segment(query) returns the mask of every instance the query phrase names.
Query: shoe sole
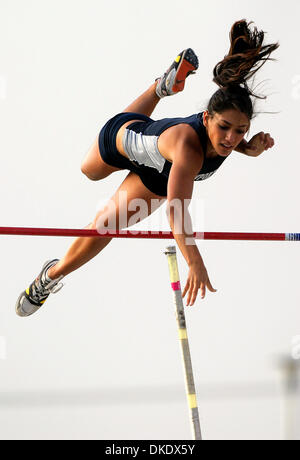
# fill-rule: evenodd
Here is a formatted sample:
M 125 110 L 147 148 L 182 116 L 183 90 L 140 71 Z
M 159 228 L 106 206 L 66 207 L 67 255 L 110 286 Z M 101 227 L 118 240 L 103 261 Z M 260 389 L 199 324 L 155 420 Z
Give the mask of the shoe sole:
M 177 69 L 175 82 L 172 88 L 172 92 L 178 92 L 183 90 L 185 85 L 185 81 L 188 75 L 196 71 L 198 67 L 198 59 L 194 52 L 190 49 L 185 50 L 182 56 L 181 61 Z

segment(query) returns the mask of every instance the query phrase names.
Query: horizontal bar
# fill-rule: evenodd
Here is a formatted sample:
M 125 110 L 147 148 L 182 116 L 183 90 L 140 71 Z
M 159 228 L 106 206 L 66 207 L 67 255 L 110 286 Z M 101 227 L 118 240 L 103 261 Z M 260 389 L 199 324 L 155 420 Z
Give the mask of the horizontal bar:
M 50 228 L 13 227 L 0 227 L 0 235 L 47 236 L 76 237 L 101 237 L 124 238 L 151 239 L 174 239 L 173 233 L 169 231 L 134 230 L 110 231 L 105 231 L 104 233 L 100 233 L 96 230 L 88 229 L 72 229 Z M 300 233 L 252 233 L 230 232 L 194 232 L 194 239 L 205 240 L 237 240 L 260 241 L 300 241 Z

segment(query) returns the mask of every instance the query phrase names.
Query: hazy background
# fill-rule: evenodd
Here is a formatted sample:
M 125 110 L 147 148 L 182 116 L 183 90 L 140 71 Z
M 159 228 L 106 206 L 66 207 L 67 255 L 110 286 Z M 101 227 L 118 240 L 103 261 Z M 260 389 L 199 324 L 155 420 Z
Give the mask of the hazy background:
M 288 0 L 284 4 L 268 0 L 243 3 L 231 0 L 210 2 L 169 0 L 148 2 L 133 0 L 0 0 L 0 78 L 1 226 L 20 226 L 82 228 L 92 220 L 99 206 L 112 195 L 127 173 L 122 171 L 100 182 L 89 181 L 80 171 L 81 161 L 107 119 L 122 110 L 166 70 L 179 51 L 191 46 L 199 56 L 200 67 L 196 76 L 189 78 L 184 93 L 162 101 L 152 117 L 185 116 L 202 110 L 217 87 L 212 82 L 212 68 L 229 51 L 229 30 L 234 21 L 245 18 L 267 32 L 266 43 L 280 42 L 281 48 L 273 55 L 278 61 L 269 63 L 256 75 L 260 93 L 270 96 L 266 101 L 258 101 L 257 111 L 278 114 L 261 114 L 253 121 L 250 136 L 262 130 L 274 137 L 276 146 L 256 159 L 234 153 L 212 179 L 196 184 L 191 208 L 196 231 L 300 232 L 300 221 L 298 208 L 300 76 L 298 22 L 300 7 L 298 0 Z M 66 279 L 63 291 L 50 297 L 44 309 L 27 320 L 15 316 L 14 307 L 18 294 L 30 284 L 48 258 L 62 257 L 72 240 L 67 238 L 1 236 L 0 383 L 0 439 L 187 439 L 191 436 L 175 317 L 166 258 L 162 251 L 173 241 L 115 240 L 96 258 Z M 187 322 L 204 439 L 280 439 L 283 435 L 285 406 L 278 357 L 292 354 L 300 332 L 299 243 L 274 242 L 200 242 L 199 246 L 213 285 L 219 291 L 186 310 Z M 168 229 L 164 208 L 138 226 L 144 229 Z M 188 268 L 182 256 L 178 254 L 182 286 L 186 281 Z M 295 423 L 298 407 L 297 397 L 293 406 Z M 300 439 L 300 431 L 294 430 L 293 436 Z

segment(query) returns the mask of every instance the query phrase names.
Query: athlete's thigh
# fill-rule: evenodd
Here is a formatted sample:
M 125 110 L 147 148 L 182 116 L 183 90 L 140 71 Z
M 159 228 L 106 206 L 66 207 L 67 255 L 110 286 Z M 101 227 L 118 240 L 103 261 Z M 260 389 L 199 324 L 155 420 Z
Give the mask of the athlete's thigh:
M 149 216 L 161 206 L 166 201 L 166 197 L 159 196 L 149 190 L 143 183 L 138 175 L 134 172 L 130 172 L 103 209 L 99 210 L 93 224 L 100 232 L 102 228 L 108 228 L 112 230 L 120 230 L 131 226 L 141 221 Z
M 81 171 L 90 178 L 95 180 L 99 180 L 105 178 L 113 172 L 121 170 L 121 168 L 114 167 L 104 162 L 101 156 L 99 151 L 99 147 L 98 138 L 97 138 L 87 153 L 82 163 L 81 167 Z

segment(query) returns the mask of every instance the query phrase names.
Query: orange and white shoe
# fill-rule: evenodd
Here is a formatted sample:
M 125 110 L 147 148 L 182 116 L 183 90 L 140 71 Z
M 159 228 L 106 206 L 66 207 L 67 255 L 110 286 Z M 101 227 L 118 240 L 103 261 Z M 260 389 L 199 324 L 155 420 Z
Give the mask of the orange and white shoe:
M 163 98 L 163 97 L 173 95 L 183 90 L 185 85 L 185 81 L 188 75 L 195 73 L 199 66 L 198 58 L 192 49 L 188 48 L 180 53 L 172 64 L 162 77 L 157 80 L 156 93 L 158 97 Z

